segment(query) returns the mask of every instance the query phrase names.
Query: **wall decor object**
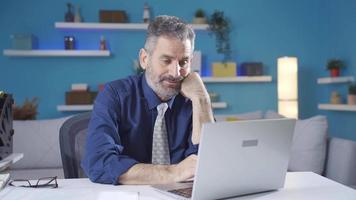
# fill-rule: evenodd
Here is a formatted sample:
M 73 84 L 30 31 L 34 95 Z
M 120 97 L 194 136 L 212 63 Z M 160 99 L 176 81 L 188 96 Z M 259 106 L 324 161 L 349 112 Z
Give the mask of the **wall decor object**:
M 102 23 L 124 23 L 128 22 L 128 20 L 126 12 L 123 10 L 100 10 L 99 13 L 99 21 Z
M 143 16 L 143 22 L 145 23 L 149 23 L 150 19 L 150 8 L 147 2 L 146 1 L 144 5 Z
M 236 63 L 234 62 L 220 62 L 216 63 L 213 63 L 212 66 L 212 73 L 213 77 L 235 77 L 237 73 L 236 72 Z
M 263 74 L 263 63 L 261 62 L 246 62 L 241 64 L 239 72 L 239 75 L 246 76 L 262 76 Z
M 336 91 L 333 91 L 331 94 L 330 99 L 330 103 L 333 104 L 340 104 L 342 103 L 342 99 L 340 94 Z
M 100 48 L 98 49 L 103 50 L 107 50 L 107 46 L 105 37 L 103 36 L 101 36 L 100 39 Z
M 340 76 L 340 72 L 341 68 L 343 68 L 345 66 L 343 61 L 339 59 L 330 59 L 327 63 L 327 70 L 329 70 L 331 78 L 332 77 L 336 77 Z
M 85 91 L 69 91 L 65 93 L 65 101 L 66 105 L 84 105 L 93 104 L 94 101 L 97 95 L 97 92 Z
M 79 23 L 83 21 L 82 18 L 80 11 L 80 7 L 78 4 L 74 18 L 74 22 Z
M 207 19 L 206 19 L 204 10 L 202 9 L 198 9 L 197 11 L 196 9 L 195 15 L 192 22 L 194 24 L 205 24 L 207 23 Z
M 72 9 L 73 7 L 71 3 L 67 3 L 67 12 L 65 14 L 65 22 L 74 22 L 74 15 Z
M 18 33 L 20 34 L 14 34 L 10 35 L 10 37 L 12 45 L 12 49 L 23 50 L 29 50 L 36 49 L 38 45 L 38 42 L 36 37 L 32 34 L 22 33 Z
M 277 79 L 278 101 L 278 113 L 288 118 L 298 119 L 298 59 L 295 57 L 282 57 L 277 60 L 278 67 L 277 72 Z
M 35 97 L 30 100 L 27 97 L 25 100 L 22 106 L 16 106 L 16 104 L 13 108 L 13 114 L 14 120 L 35 120 L 38 113 L 37 111 L 38 105 L 38 99 L 39 98 Z
M 224 58 L 223 57 L 223 62 L 228 62 L 231 58 L 230 37 L 231 27 L 229 19 L 225 16 L 223 11 L 216 10 L 210 17 L 208 21 L 209 26 L 208 30 L 212 32 L 212 33 L 215 37 L 216 43 L 216 49 L 217 53 L 222 54 L 223 54 Z
M 65 36 L 64 39 L 64 46 L 66 50 L 74 50 L 75 48 L 75 37 L 73 36 Z
M 350 83 L 348 90 L 348 101 L 347 101 L 349 105 L 356 105 L 356 84 L 355 82 L 351 84 Z

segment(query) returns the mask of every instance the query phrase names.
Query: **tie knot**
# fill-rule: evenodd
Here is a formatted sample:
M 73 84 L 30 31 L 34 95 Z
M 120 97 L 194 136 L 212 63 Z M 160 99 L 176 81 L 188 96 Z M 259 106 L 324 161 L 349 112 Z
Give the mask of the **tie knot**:
M 160 116 L 164 115 L 168 107 L 168 104 L 166 103 L 162 103 L 157 106 L 158 115 Z

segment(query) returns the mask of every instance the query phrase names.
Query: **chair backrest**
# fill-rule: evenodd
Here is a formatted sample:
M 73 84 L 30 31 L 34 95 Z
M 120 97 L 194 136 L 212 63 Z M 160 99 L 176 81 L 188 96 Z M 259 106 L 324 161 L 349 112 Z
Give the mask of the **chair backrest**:
M 64 178 L 82 178 L 86 176 L 80 165 L 81 160 L 85 152 L 85 148 L 87 132 L 89 121 L 91 116 L 91 112 L 87 112 L 85 113 L 79 114 L 72 117 L 65 121 L 60 129 L 59 137 L 61 157 L 63 166 L 64 174 Z

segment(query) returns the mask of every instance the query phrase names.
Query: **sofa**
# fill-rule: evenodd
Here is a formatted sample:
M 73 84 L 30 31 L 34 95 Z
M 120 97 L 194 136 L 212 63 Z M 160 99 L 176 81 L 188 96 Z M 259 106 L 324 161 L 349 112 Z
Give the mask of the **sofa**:
M 22 159 L 11 166 L 11 175 L 13 179 L 37 179 L 41 177 L 49 177 L 56 176 L 59 178 L 64 178 L 59 145 L 59 130 L 62 125 L 69 117 L 63 117 L 63 118 L 40 120 L 13 120 L 13 127 L 14 131 L 13 140 L 13 152 L 18 153 L 22 153 L 25 155 Z
M 311 118 L 297 121 L 292 145 L 291 156 L 288 171 L 311 171 L 329 178 L 346 185 L 356 188 L 356 142 L 349 140 L 338 138 L 328 138 L 327 133 L 327 119 L 323 116 L 316 116 Z M 15 132 L 13 140 L 13 152 L 24 153 L 24 158 L 13 165 L 11 169 L 13 178 L 17 178 L 36 179 L 40 177 L 55 176 L 64 178 L 59 146 L 59 130 L 62 125 L 69 117 L 55 119 L 43 120 L 14 121 L 13 126 Z M 259 111 L 230 115 L 215 115 L 216 121 L 235 120 L 248 120 L 261 119 L 265 118 L 270 119 L 283 117 L 272 111 L 265 112 Z

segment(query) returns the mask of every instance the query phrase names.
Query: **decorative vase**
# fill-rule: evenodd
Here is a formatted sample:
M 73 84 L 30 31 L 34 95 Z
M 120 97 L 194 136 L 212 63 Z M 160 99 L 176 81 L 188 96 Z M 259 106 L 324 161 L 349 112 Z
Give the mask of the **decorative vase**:
M 65 15 L 65 22 L 74 22 L 74 15 L 72 11 L 72 4 L 68 3 L 67 2 L 67 7 L 68 9 Z
M 349 105 L 356 105 L 356 94 L 348 94 L 348 101 L 347 101 Z
M 340 69 L 338 68 L 334 68 L 330 69 L 330 76 L 333 77 L 339 77 L 340 73 Z
M 82 22 L 82 18 L 80 12 L 80 8 L 78 5 L 76 11 L 74 18 L 74 22 L 78 22 L 76 23 Z

